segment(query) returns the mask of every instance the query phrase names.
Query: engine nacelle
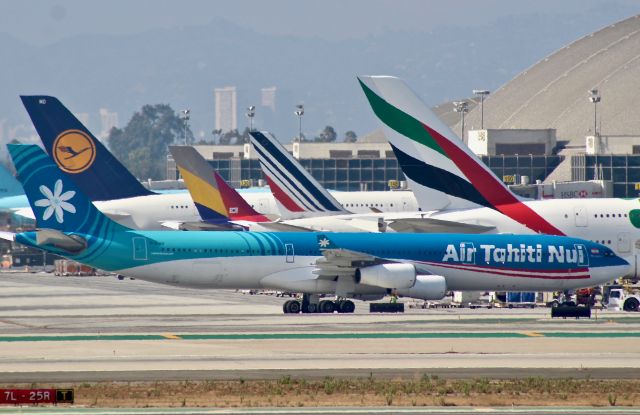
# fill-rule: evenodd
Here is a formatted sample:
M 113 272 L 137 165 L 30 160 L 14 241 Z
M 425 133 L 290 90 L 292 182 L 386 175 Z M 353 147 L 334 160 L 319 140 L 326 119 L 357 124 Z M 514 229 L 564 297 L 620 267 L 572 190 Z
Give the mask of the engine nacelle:
M 412 264 L 392 263 L 387 264 L 383 264 L 357 269 L 355 275 L 355 283 L 394 289 L 405 288 L 410 288 L 416 283 L 416 272 L 415 268 Z
M 396 290 L 399 295 L 418 299 L 429 300 L 439 300 L 443 298 L 447 290 L 446 281 L 443 276 L 435 275 L 417 275 L 415 283 L 411 288 L 398 289 Z

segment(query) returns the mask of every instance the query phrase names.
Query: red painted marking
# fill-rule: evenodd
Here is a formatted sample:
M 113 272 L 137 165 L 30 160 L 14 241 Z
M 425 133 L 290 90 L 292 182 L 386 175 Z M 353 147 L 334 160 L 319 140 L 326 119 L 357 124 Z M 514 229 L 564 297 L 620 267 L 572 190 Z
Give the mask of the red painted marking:
M 483 166 L 481 166 L 465 152 L 453 143 L 428 126 L 423 124 L 423 126 L 445 152 L 488 202 L 496 209 L 507 216 L 537 232 L 552 235 L 564 235 L 564 233 L 548 222 L 537 213 L 519 200 Z
M 282 189 L 278 187 L 272 179 L 267 175 L 265 175 L 268 184 L 275 198 L 288 210 L 292 212 L 302 212 L 305 210 L 297 205 Z
M 229 218 L 236 220 L 244 220 L 254 222 L 269 222 L 270 220 L 266 216 L 262 215 L 253 209 L 235 189 L 231 188 L 221 176 L 216 172 L 214 172 L 215 179 L 222 199 L 224 204 L 227 208 Z
M 421 262 L 432 266 L 460 270 L 475 272 L 489 272 L 496 275 L 503 276 L 523 278 L 558 280 L 565 280 L 586 279 L 590 279 L 590 274 L 586 274 L 582 273 L 577 275 L 558 276 L 552 275 L 544 275 L 547 271 L 538 270 L 539 274 L 517 274 L 517 270 L 513 270 L 510 272 L 499 269 L 490 269 L 490 267 L 483 267 L 467 265 L 459 265 L 429 262 L 425 262 L 421 261 Z M 570 271 L 571 273 L 576 272 L 584 272 L 578 269 L 575 271 Z

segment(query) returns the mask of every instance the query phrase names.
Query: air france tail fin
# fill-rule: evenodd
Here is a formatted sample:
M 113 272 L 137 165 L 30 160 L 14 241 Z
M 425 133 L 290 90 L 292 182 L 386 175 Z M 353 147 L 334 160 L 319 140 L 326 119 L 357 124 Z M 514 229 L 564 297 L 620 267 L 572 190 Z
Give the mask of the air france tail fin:
M 80 233 L 104 239 L 115 231 L 128 229 L 123 226 L 111 220 L 97 209 L 69 176 L 63 173 L 46 153 L 36 145 L 28 145 L 8 144 L 8 149 L 16 169 L 18 179 L 22 184 L 30 205 L 36 218 L 37 228 L 65 232 Z
M 23 188 L 18 181 L 6 167 L 0 165 L 0 198 L 5 197 L 14 196 L 24 194 Z
M 73 179 L 89 198 L 94 201 L 119 199 L 154 194 L 143 186 L 71 112 L 55 97 L 47 96 L 21 96 L 22 101 L 44 145 L 45 149 L 62 171 L 73 176 Z
M 217 223 L 229 221 L 229 216 L 227 210 L 220 193 L 212 168 L 194 148 L 189 146 L 170 146 L 170 151 L 183 178 L 198 211 L 203 221 Z
M 563 234 L 527 206 L 500 181 L 490 169 L 475 156 L 464 144 L 420 99 L 400 78 L 386 76 L 359 76 L 359 82 L 374 112 L 383 124 L 384 130 L 401 167 L 422 209 L 428 209 L 432 199 L 447 197 L 450 203 L 447 208 L 460 208 L 487 207 L 497 210 L 537 232 L 556 234 Z
M 340 203 L 331 196 L 299 162 L 293 158 L 277 140 L 267 132 L 251 132 L 251 141 L 258 155 L 262 170 L 275 197 L 281 212 L 283 219 L 344 214 L 350 213 L 342 207 Z

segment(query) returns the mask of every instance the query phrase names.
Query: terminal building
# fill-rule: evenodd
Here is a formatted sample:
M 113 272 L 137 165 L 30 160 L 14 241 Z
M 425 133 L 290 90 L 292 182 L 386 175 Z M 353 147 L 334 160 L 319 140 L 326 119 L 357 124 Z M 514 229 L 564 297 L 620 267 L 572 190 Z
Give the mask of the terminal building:
M 373 190 L 387 190 L 404 186 L 404 177 L 391 148 L 384 137 L 382 130 L 377 130 L 371 134 L 362 137 L 355 143 L 336 142 L 332 143 L 296 142 L 285 144 L 285 148 L 327 189 L 344 191 Z M 537 134 L 529 131 L 529 136 L 538 137 L 545 145 L 536 147 L 536 140 L 525 141 L 521 143 L 523 149 L 537 148 L 542 150 L 534 154 L 529 153 L 517 154 L 480 154 L 482 161 L 489 166 L 496 175 L 508 184 L 513 184 L 541 182 L 562 162 L 562 157 L 552 154 L 553 145 L 548 142 L 553 133 L 543 129 Z M 234 187 L 260 186 L 265 183 L 257 155 L 250 144 L 224 146 L 216 145 L 200 145 L 194 146 L 210 164 Z M 169 158 L 167 175 L 167 179 L 175 179 L 177 175 L 175 163 Z M 492 132 L 489 137 L 497 136 L 503 139 L 509 135 L 504 132 Z

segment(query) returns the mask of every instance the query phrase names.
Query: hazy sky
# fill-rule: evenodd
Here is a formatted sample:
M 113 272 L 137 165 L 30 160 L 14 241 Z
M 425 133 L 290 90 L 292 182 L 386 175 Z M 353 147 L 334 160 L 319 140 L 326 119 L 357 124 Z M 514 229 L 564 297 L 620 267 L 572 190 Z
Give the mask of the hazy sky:
M 584 0 L 539 0 L 535 1 L 497 0 L 458 0 L 454 1 L 426 0 L 326 0 L 319 1 L 289 0 L 118 0 L 99 1 L 95 0 L 32 0 L 26 1 L 0 0 L 0 31 L 35 45 L 51 43 L 66 37 L 85 34 L 120 34 L 141 32 L 152 29 L 204 24 L 216 18 L 226 18 L 246 27 L 251 27 L 260 33 L 281 34 L 296 34 L 333 39 L 365 36 L 391 30 L 415 32 L 432 30 L 440 25 L 456 25 L 465 26 L 485 24 L 503 16 L 530 13 L 566 13 L 603 7 L 640 7 L 640 0 L 616 0 L 612 1 Z

